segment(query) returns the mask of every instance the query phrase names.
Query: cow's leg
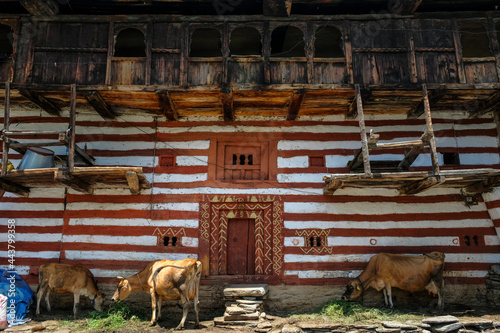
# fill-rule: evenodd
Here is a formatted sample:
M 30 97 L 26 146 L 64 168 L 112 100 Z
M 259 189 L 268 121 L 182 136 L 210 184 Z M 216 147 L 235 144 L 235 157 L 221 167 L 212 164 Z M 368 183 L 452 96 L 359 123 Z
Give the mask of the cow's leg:
M 79 293 L 75 293 L 74 296 L 74 306 L 73 310 L 74 314 L 74 319 L 78 318 L 77 317 L 80 305 L 79 302 L 80 298 L 80 294 Z
M 199 280 L 195 282 L 195 294 L 193 302 L 194 312 L 195 310 L 196 323 L 195 327 L 198 328 L 199 328 Z
M 37 294 L 37 302 L 36 315 L 39 315 L 40 313 L 40 303 L 46 288 L 43 284 L 42 286 L 39 287 Z
M 438 293 L 438 307 L 437 307 L 439 311 L 445 310 L 444 309 L 444 289 L 440 289 Z
M 151 293 L 152 312 L 152 316 L 151 320 L 150 325 L 151 326 L 155 325 L 157 323 L 156 316 L 156 312 L 157 296 L 154 290 L 152 290 Z
M 161 296 L 158 296 L 157 299 L 157 319 L 158 323 L 161 317 L 162 300 Z
M 386 285 L 384 291 L 384 295 L 385 305 L 391 308 L 391 309 L 393 308 L 392 295 L 392 289 L 390 285 Z
M 183 315 L 180 324 L 174 329 L 179 330 L 184 328 L 184 324 L 186 320 L 188 312 L 189 306 L 189 299 L 185 294 L 181 292 L 180 296 L 183 310 Z
M 50 297 L 51 289 L 49 288 L 46 289 L 45 299 L 46 305 L 48 312 L 51 312 L 51 309 L 49 295 Z

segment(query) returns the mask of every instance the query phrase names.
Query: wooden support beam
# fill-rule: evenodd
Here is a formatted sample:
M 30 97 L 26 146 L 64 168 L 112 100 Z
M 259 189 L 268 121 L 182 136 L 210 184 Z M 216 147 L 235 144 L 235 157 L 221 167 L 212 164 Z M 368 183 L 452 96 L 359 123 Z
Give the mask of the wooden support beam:
M 426 84 L 423 84 L 422 87 L 423 100 L 424 106 L 426 125 L 426 130 L 423 136 L 429 137 L 428 143 L 430 148 L 432 167 L 434 176 L 439 176 L 439 166 L 436 146 L 433 128 L 432 123 L 431 112 L 430 108 L 429 101 Z
M 438 101 L 442 99 L 447 92 L 447 90 L 445 89 L 440 89 L 436 90 L 433 90 L 428 93 L 429 105 L 432 108 Z M 409 119 L 415 119 L 419 117 L 423 114 L 425 113 L 423 100 L 416 105 L 408 112 L 407 117 Z
M 170 93 L 167 91 L 159 91 L 155 93 L 158 97 L 160 107 L 162 112 L 166 117 L 169 121 L 177 121 L 178 119 L 178 113 L 176 109 L 175 105 L 171 98 Z
M 372 176 L 369 158 L 368 140 L 367 140 L 365 124 L 364 117 L 363 108 L 363 104 L 359 84 L 356 84 L 355 87 L 356 98 L 358 115 L 358 119 L 360 130 L 361 142 L 361 146 L 362 154 L 363 158 L 364 172 L 367 177 L 371 177 Z
M 405 155 L 403 159 L 398 165 L 398 169 L 403 170 L 408 170 L 411 165 L 416 159 L 423 150 L 424 146 L 423 142 L 421 140 L 419 145 L 417 145 L 413 146 Z
M 57 15 L 59 11 L 59 5 L 57 1 L 53 0 L 19 0 L 20 4 L 32 15 L 51 16 Z
M 94 90 L 92 91 L 87 91 L 83 94 L 85 98 L 93 108 L 98 112 L 101 117 L 105 119 L 109 119 L 113 120 L 116 119 L 116 115 L 109 105 L 107 104 L 99 93 L 99 92 Z
M 5 84 L 5 88 L 4 111 L 4 127 L 2 137 L 3 150 L 2 155 L 2 166 L 0 174 L 5 176 L 7 172 L 8 162 L 9 138 L 5 134 L 5 132 L 9 131 L 10 117 L 10 83 L 8 80 Z
M 500 108 L 500 91 L 496 91 L 491 95 L 484 101 L 480 103 L 476 109 L 469 112 L 469 116 L 470 118 L 477 117 L 489 112 L 499 112 Z
M 54 171 L 54 179 L 58 182 L 77 191 L 89 194 L 93 194 L 93 188 L 87 183 L 74 176 L 67 170 L 57 169 L 59 170 Z
M 85 150 L 81 149 L 78 145 L 75 144 L 75 151 L 84 161 L 87 165 L 95 165 L 95 158 L 89 155 L 88 154 Z
M 70 111 L 68 131 L 68 164 L 69 172 L 74 172 L 74 158 L 75 150 L 76 142 L 75 144 L 76 134 L 76 96 L 76 85 L 73 83 L 70 87 L 71 92 L 70 95 Z
M 287 120 L 295 120 L 299 112 L 305 96 L 305 91 L 303 88 L 292 93 L 291 98 L 290 104 L 287 116 Z
M 221 90 L 221 100 L 223 111 L 224 117 L 224 121 L 233 121 L 234 119 L 233 97 L 232 91 L 230 88 L 224 87 Z
M 492 190 L 497 187 L 500 186 L 500 176 L 492 176 L 494 177 L 489 177 L 482 181 L 469 185 L 463 189 L 466 194 L 476 194 L 486 192 Z
M 344 115 L 346 119 L 356 119 L 356 118 L 358 114 L 358 106 L 356 94 L 352 101 L 349 105 Z M 361 96 L 362 104 L 366 104 L 367 101 L 372 97 L 372 93 L 370 90 L 366 89 L 361 89 Z
M 21 95 L 29 100 L 51 115 L 60 116 L 61 111 L 60 108 L 48 100 L 39 93 L 35 91 L 27 89 L 19 89 L 19 92 Z
M 289 17 L 291 12 L 292 1 L 290 0 L 264 0 L 263 3 L 263 16 L 285 17 Z
M 343 182 L 341 180 L 337 179 L 332 179 L 334 180 L 330 180 L 323 189 L 323 193 L 326 195 L 332 195 L 335 191 L 343 186 Z
M 30 192 L 29 188 L 9 182 L 5 180 L 1 179 L 0 180 L 0 191 L 3 192 L 10 192 L 20 196 L 27 197 L 28 197 Z
M 444 181 L 444 177 L 428 177 L 428 178 L 418 181 L 412 183 L 408 185 L 405 185 L 399 188 L 399 194 L 402 195 L 413 195 L 424 191 L 442 183 Z
M 127 181 L 130 188 L 130 192 L 133 194 L 139 194 L 140 192 L 140 185 L 138 176 L 136 172 L 132 171 L 127 171 L 125 176 L 126 176 Z
M 410 15 L 414 14 L 417 9 L 422 2 L 422 0 L 399 0 L 395 2 L 396 6 L 393 8 L 393 12 L 402 15 Z

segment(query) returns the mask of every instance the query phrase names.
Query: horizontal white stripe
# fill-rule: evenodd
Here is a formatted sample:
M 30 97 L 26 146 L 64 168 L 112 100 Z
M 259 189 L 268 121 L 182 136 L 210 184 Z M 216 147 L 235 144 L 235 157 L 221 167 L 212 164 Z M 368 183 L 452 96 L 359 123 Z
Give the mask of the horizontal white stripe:
M 296 173 L 292 174 L 278 174 L 277 177 L 278 183 L 323 183 L 323 178 L 324 174 L 315 174 L 305 173 L 303 174 L 299 173 Z
M 112 236 L 90 235 L 63 235 L 63 242 L 93 243 L 100 244 L 112 244 L 133 245 L 137 245 L 152 246 L 157 244 L 157 236 Z
M 489 192 L 483 193 L 482 195 L 485 201 L 489 202 L 492 201 L 500 200 L 500 188 L 498 187 Z
M 62 235 L 61 233 L 21 233 L 17 232 L 13 235 L 15 235 L 15 242 L 60 242 Z M 7 242 L 9 233 L 2 233 L 0 236 L 0 242 Z
M 460 246 L 460 241 L 458 237 L 327 237 L 328 246 L 372 246 L 376 247 L 381 246 Z
M 497 253 L 446 253 L 446 257 L 445 262 L 461 262 L 482 263 L 487 263 L 498 264 L 500 259 L 500 255 Z
M 18 275 L 27 275 L 29 274 L 30 266 L 19 266 L 14 264 L 14 271 L 17 272 Z M 9 265 L 0 265 L 0 269 L 3 269 L 9 271 L 11 270 L 11 266 Z
M 497 235 L 484 235 L 485 245 L 490 246 L 499 246 L 500 244 L 500 228 L 497 228 Z
M 50 226 L 59 226 L 63 225 L 63 221 L 61 217 L 61 219 L 41 218 L 17 218 L 13 219 L 14 220 L 14 224 L 16 227 L 19 226 L 24 226 L 22 227 L 31 226 L 43 226 L 41 227 Z
M 117 226 L 134 226 L 139 227 L 143 226 L 166 227 L 178 227 L 193 228 L 197 228 L 199 224 L 197 220 L 160 220 L 138 219 L 115 219 L 101 218 L 103 219 L 95 218 L 82 218 L 80 219 L 70 219 L 69 224 L 72 225 L 78 225 Z
M 342 149 L 348 149 L 353 150 L 360 149 L 361 146 L 359 141 L 320 141 L 322 142 L 314 141 L 303 141 L 299 140 L 295 141 L 287 140 L 282 140 L 278 142 L 278 147 L 277 147 L 279 151 L 302 150 L 319 150 Z
M 156 149 L 203 149 L 205 150 L 210 148 L 210 140 L 197 140 L 195 141 L 190 141 L 170 142 L 163 141 L 165 142 L 157 142 Z M 176 133 L 176 129 L 168 128 L 168 133 Z M 192 133 L 194 130 L 187 130 Z M 221 127 L 216 127 L 220 130 Z M 161 129 L 158 131 L 161 132 Z
M 383 202 L 361 202 L 333 203 L 296 202 L 284 202 L 284 209 L 285 213 L 310 213 L 337 214 L 367 214 L 371 215 L 384 214 L 394 214 L 403 213 L 407 214 L 430 213 L 443 213 L 447 212 L 456 213 L 463 211 L 469 212 L 474 211 L 484 211 L 485 207 L 484 203 L 479 203 L 478 205 L 467 207 L 463 203 L 455 202 L 427 203 L 405 203 Z
M 307 270 L 287 270 L 283 273 L 287 276 L 293 275 L 297 275 L 299 279 L 314 278 L 354 278 L 360 275 L 363 272 L 358 270 L 350 271 L 338 271 L 340 270 L 333 271 L 329 271 Z
M 188 237 L 182 237 L 182 245 L 188 247 L 198 247 L 199 243 L 199 242 L 198 238 Z
M 196 182 L 205 181 L 208 179 L 208 175 L 206 173 L 192 174 L 179 174 L 161 173 L 163 174 L 156 173 L 154 177 L 154 182 L 161 183 L 167 183 L 176 182 L 183 183 Z M 148 182 L 153 183 L 152 177 L 147 176 Z
M 72 260 L 113 260 L 136 261 L 149 261 L 165 259 L 176 260 L 180 260 L 188 258 L 192 258 L 197 259 L 197 254 L 173 253 L 160 253 L 138 252 L 109 251 L 75 251 L 69 250 L 65 251 L 67 259 Z
M 111 142 L 105 141 L 99 141 L 87 142 L 87 149 L 100 150 L 119 151 L 136 150 L 148 150 L 146 149 L 153 150 L 154 148 L 154 142 L 135 141 L 126 141 L 126 135 L 123 141 L 115 141 Z M 81 147 L 82 143 L 78 142 L 79 146 Z M 150 139 L 153 141 L 154 136 Z
M 95 164 L 101 166 L 119 166 L 123 165 L 127 166 L 146 167 L 152 167 L 156 165 L 155 161 L 157 160 L 152 157 L 148 156 L 138 156 L 116 157 L 101 157 L 97 156 L 96 159 Z
M 176 159 L 176 164 L 179 166 L 207 166 L 208 164 L 208 156 L 177 156 Z
M 295 156 L 297 157 L 288 158 L 278 157 L 277 164 L 278 168 L 307 168 L 309 165 L 309 160 L 308 156 Z
M 95 269 L 90 269 L 95 278 L 117 278 L 118 276 L 127 278 L 138 273 L 141 270 L 125 270 L 127 269 L 121 270 L 115 270 Z
M 485 278 L 488 272 L 486 271 L 447 271 L 445 266 L 445 269 L 442 276 L 446 277 L 459 277 L 478 278 Z
M 4 211 L 64 211 L 64 204 L 62 203 L 53 204 L 49 203 L 31 203 L 9 202 L 1 202 L 0 209 Z
M 287 247 L 301 247 L 305 246 L 305 244 L 304 237 L 285 237 L 284 240 L 284 246 Z
M 285 229 L 298 229 L 298 230 L 315 228 L 320 229 L 372 229 L 401 229 L 414 228 L 419 229 L 440 228 L 449 228 L 453 229 L 458 228 L 474 227 L 475 228 L 486 227 L 488 228 L 493 226 L 492 221 L 488 219 L 468 219 L 464 220 L 441 220 L 433 221 L 429 220 L 407 221 L 375 221 L 377 222 L 356 221 L 285 221 L 284 224 Z
M 150 206 L 151 207 L 149 203 L 115 203 L 103 202 L 105 203 L 97 202 L 73 202 L 67 204 L 67 210 L 150 210 Z
M 171 210 L 186 211 L 190 211 L 197 212 L 199 209 L 199 203 L 174 203 L 170 202 L 172 203 L 157 203 L 153 205 L 154 210 Z
M 60 252 L 56 251 L 44 251 L 36 252 L 22 251 L 16 250 L 15 254 L 17 259 L 18 258 L 37 258 L 50 259 L 59 258 L 60 256 Z M 0 251 L 0 257 L 3 258 L 7 258 L 7 251 Z

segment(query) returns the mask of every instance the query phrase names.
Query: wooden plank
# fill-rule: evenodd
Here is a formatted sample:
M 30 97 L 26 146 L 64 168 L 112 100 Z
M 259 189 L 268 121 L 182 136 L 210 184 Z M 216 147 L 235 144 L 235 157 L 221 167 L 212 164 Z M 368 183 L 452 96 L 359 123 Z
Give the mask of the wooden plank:
M 234 119 L 233 95 L 231 88 L 223 87 L 221 90 L 221 99 L 224 117 L 224 121 L 233 121 Z
M 151 82 L 151 70 L 152 54 L 151 54 L 153 35 L 153 24 L 150 22 L 147 23 L 146 32 L 146 55 L 145 76 L 145 84 L 150 86 Z
M 350 25 L 348 20 L 344 20 L 344 49 L 346 61 L 346 67 L 348 78 L 348 82 L 351 84 L 355 83 L 354 82 L 353 65 L 352 57 L 351 38 Z
M 20 4 L 32 15 L 48 16 L 53 16 L 58 14 L 59 10 L 59 6 L 57 1 L 53 0 L 19 0 Z
M 419 6 L 422 2 L 422 0 L 399 0 L 394 4 L 396 5 L 393 9 L 394 13 L 396 13 L 402 15 L 413 15 Z
M 0 197 L 3 196 L 3 192 L 10 192 L 20 196 L 27 197 L 28 197 L 30 192 L 29 188 L 16 184 L 10 182 L 2 179 L 0 179 L 0 192 L 2 192 L 0 196 Z
M 344 115 L 346 119 L 355 119 L 358 115 L 358 106 L 357 99 L 356 95 L 355 95 L 352 101 L 349 105 Z M 370 90 L 366 89 L 361 89 L 361 96 L 362 104 L 366 104 L 367 101 L 372 97 L 372 93 Z
M 433 90 L 428 93 L 429 105 L 431 108 L 445 96 L 448 91 L 445 89 L 436 89 L 438 90 Z M 421 102 L 420 102 L 416 105 L 408 112 L 407 117 L 409 119 L 415 119 L 421 116 L 425 112 L 424 107 L 424 102 L 422 98 Z
M 500 91 L 496 91 L 491 95 L 484 101 L 480 102 L 477 108 L 473 110 L 469 111 L 469 116 L 470 118 L 477 117 L 489 112 L 494 112 L 492 113 L 498 112 L 500 105 L 499 107 L 500 99 Z
M 465 193 L 472 194 L 476 194 L 481 193 L 492 190 L 500 185 L 500 176 L 493 176 L 485 179 L 479 182 L 474 183 L 469 185 L 464 189 Z
M 38 106 L 43 110 L 52 115 L 59 116 L 61 111 L 60 108 L 48 100 L 38 92 L 31 90 L 21 88 L 23 89 L 19 89 L 19 93 L 30 101 Z
M 358 119 L 360 130 L 362 149 L 363 160 L 364 170 L 366 176 L 372 176 L 371 171 L 369 157 L 368 140 L 367 140 L 365 124 L 364 118 L 363 107 L 359 84 L 356 84 L 355 87 L 356 98 L 358 114 Z
M 435 176 L 439 175 L 439 166 L 436 146 L 433 128 L 432 123 L 431 113 L 426 85 L 424 83 L 422 86 L 422 90 L 424 105 L 426 125 L 426 130 L 425 134 L 430 136 L 429 142 L 431 157 L 433 173 Z
M 112 69 L 112 61 L 114 46 L 114 22 L 110 22 L 109 24 L 108 35 L 108 46 L 106 70 L 105 83 L 106 85 L 110 85 L 111 83 Z
M 462 52 L 462 47 L 460 39 L 460 32 L 456 21 L 454 18 L 453 23 L 453 37 L 454 41 L 455 53 L 457 64 L 457 69 L 458 73 L 459 83 L 466 83 L 466 79 L 464 66 Z
M 292 93 L 292 94 L 290 98 L 290 104 L 287 116 L 287 120 L 295 120 L 299 112 L 304 99 L 306 93 L 304 89 L 300 89 Z
M 335 191 L 343 186 L 343 182 L 339 179 L 331 179 L 333 180 L 328 180 L 326 185 L 323 189 L 323 193 L 326 195 L 332 195 Z
M 418 73 L 417 68 L 415 51 L 413 33 L 413 32 L 410 19 L 405 19 L 404 24 L 406 35 L 406 39 L 408 42 L 408 61 L 410 68 L 410 82 L 413 83 L 417 83 L 418 81 Z
M 58 182 L 79 192 L 87 193 L 88 194 L 92 194 L 93 190 L 91 186 L 87 183 L 82 181 L 78 178 L 72 175 L 69 170 L 58 169 L 54 173 L 54 179 Z
M 112 119 L 112 120 L 116 119 L 116 115 L 109 105 L 106 103 L 98 91 L 92 90 L 94 91 L 85 91 L 84 94 L 85 99 L 89 102 L 89 103 L 99 114 L 102 118 L 107 119 Z
M 159 91 L 155 94 L 158 96 L 158 100 L 160 108 L 162 112 L 166 117 L 169 121 L 177 121 L 179 116 L 170 92 L 168 91 Z
M 438 185 L 444 181 L 444 177 L 429 177 L 425 179 L 420 181 L 414 182 L 408 185 L 405 185 L 399 188 L 399 194 L 402 195 L 412 195 L 420 193 L 426 190 Z M 437 179 L 440 178 L 442 179 Z
M 75 144 L 75 152 L 83 159 L 86 164 L 91 165 L 95 165 L 95 158 L 87 154 L 87 152 L 79 147 L 79 146 Z
M 130 192 L 133 194 L 139 194 L 140 192 L 139 179 L 137 173 L 133 171 L 127 171 L 125 175 L 126 178 L 129 186 L 130 188 Z
M 497 36 L 495 24 L 492 17 L 488 17 L 488 26 L 487 31 L 490 42 L 490 48 L 492 53 L 493 53 L 496 63 L 496 69 L 498 81 L 500 81 L 500 47 L 499 42 Z
M 75 152 L 76 118 L 76 85 L 72 83 L 71 88 L 70 111 L 69 123 L 68 132 L 68 141 L 69 139 L 68 148 L 68 162 L 69 172 L 72 172 L 74 169 L 74 156 Z
M 5 132 L 9 131 L 10 117 L 10 83 L 8 80 L 5 84 L 4 110 L 4 127 L 2 137 L 3 145 L 2 162 L 2 166 L 0 174 L 3 175 L 7 174 L 8 162 L 9 139 L 6 135 Z

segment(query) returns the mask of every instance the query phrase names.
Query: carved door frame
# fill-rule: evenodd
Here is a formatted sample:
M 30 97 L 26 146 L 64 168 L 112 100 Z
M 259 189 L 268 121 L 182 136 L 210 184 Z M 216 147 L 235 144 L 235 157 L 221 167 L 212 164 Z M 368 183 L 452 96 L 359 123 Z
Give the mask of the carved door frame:
M 226 275 L 227 227 L 230 218 L 246 218 L 255 220 L 255 276 L 274 276 L 283 274 L 283 222 L 283 202 L 280 196 L 264 195 L 205 195 L 200 205 L 199 259 L 203 264 L 203 277 Z

